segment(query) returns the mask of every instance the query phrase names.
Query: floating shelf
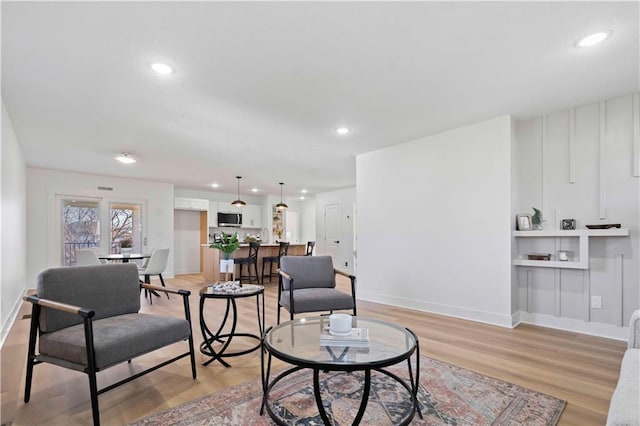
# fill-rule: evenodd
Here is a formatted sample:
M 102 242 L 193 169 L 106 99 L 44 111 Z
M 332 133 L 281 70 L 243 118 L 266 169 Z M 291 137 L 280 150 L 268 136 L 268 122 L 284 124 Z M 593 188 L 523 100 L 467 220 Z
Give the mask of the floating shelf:
M 514 259 L 512 264 L 516 266 L 525 266 L 555 268 L 576 269 L 589 269 L 589 237 L 616 237 L 629 236 L 629 228 L 611 228 L 607 229 L 550 230 L 514 231 L 514 237 L 521 238 L 534 237 L 559 238 L 568 237 L 579 238 L 580 261 L 549 261 L 521 259 Z

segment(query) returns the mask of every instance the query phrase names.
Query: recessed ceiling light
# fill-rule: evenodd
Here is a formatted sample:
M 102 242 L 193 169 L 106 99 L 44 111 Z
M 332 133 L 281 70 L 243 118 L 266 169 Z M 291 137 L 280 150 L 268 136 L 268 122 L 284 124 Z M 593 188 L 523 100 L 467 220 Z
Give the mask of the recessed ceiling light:
M 306 194 L 308 191 L 306 189 L 302 189 L 301 192 L 301 193 Z
M 136 162 L 136 160 L 135 159 L 131 157 L 129 153 L 124 152 L 120 155 L 115 157 L 116 160 L 121 162 L 122 163 L 127 164 L 131 164 Z
M 351 129 L 350 129 L 346 127 L 339 127 L 338 129 L 337 127 L 335 131 L 340 135 L 345 135 L 351 132 Z
M 577 44 L 578 47 L 591 47 L 596 45 L 600 43 L 606 39 L 611 35 L 611 31 L 602 31 L 590 35 L 583 38 L 578 41 Z
M 214 188 L 218 188 L 219 186 L 219 184 L 217 183 L 213 183 L 210 185 Z
M 258 192 L 258 188 L 252 188 L 251 191 L 255 193 L 256 192 Z
M 300 200 L 304 200 L 305 198 L 306 197 L 302 196 L 301 195 Z
M 149 63 L 149 67 L 154 71 L 159 74 L 166 75 L 171 74 L 175 72 L 174 68 L 164 63 L 156 62 L 152 62 L 154 63 Z

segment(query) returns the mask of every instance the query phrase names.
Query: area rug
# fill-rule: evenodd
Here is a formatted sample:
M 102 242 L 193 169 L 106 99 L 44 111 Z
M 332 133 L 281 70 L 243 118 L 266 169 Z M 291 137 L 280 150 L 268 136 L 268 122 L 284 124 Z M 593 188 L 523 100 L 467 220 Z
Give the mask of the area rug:
M 556 398 L 513 384 L 492 378 L 427 357 L 420 357 L 420 385 L 418 397 L 423 419 L 416 414 L 411 425 L 556 425 L 566 403 Z M 275 424 L 265 412 L 265 416 L 259 416 L 262 394 L 260 379 L 251 381 L 172 408 L 137 421 L 134 425 L 236 425 L 258 426 Z M 311 370 L 302 370 L 285 378 L 271 390 L 270 399 L 274 412 L 288 425 L 322 425 L 313 394 Z M 363 380 L 363 373 L 328 372 L 321 375 L 322 400 L 328 415 L 334 425 L 351 425 L 361 400 Z M 411 407 L 407 391 L 386 375 L 373 372 L 368 406 L 361 424 L 378 426 L 395 425 L 405 417 Z M 408 377 L 407 366 L 405 362 L 387 369 L 402 378 Z

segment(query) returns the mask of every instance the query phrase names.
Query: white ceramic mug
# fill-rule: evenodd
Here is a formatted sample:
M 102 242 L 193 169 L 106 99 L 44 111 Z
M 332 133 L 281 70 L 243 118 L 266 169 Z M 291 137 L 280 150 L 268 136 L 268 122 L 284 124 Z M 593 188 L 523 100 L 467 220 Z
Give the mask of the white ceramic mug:
M 564 250 L 560 250 L 559 252 L 558 250 L 558 259 L 561 261 L 568 261 L 568 256 L 569 252 Z
M 348 314 L 340 313 L 335 314 L 330 314 L 329 319 L 330 331 L 334 333 L 343 334 L 350 333 L 352 326 L 352 316 Z

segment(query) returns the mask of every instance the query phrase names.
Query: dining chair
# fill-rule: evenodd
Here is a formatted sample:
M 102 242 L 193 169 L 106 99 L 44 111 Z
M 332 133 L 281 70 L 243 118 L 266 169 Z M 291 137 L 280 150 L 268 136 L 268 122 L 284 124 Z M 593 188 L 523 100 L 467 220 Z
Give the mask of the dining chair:
M 265 276 L 269 276 L 269 282 L 271 282 L 273 275 L 279 276 L 277 272 L 280 267 L 280 259 L 288 254 L 289 242 L 280 242 L 279 245 L 278 256 L 266 256 L 262 258 L 262 278 L 263 284 Z M 265 267 L 268 262 L 268 274 L 265 275 Z M 276 265 L 276 271 L 274 275 L 273 267 L 274 263 Z
M 138 269 L 138 274 L 144 277 L 144 283 L 151 284 L 150 277 L 153 275 L 158 275 L 162 286 L 165 287 L 165 284 L 162 275 L 166 268 L 170 249 L 166 248 L 167 249 L 157 249 L 153 251 L 146 267 Z M 169 298 L 169 294 L 166 292 L 167 298 Z M 144 294 L 149 294 L 146 290 Z
M 90 248 L 84 248 L 82 249 L 78 249 L 76 254 L 77 262 L 77 266 L 82 266 L 99 265 L 103 263 L 98 259 L 96 252 Z
M 315 241 L 308 241 L 306 247 L 306 251 L 305 256 L 312 256 L 313 254 L 313 250 L 315 245 Z
M 257 264 L 258 254 L 260 246 L 260 242 L 249 242 L 249 255 L 245 258 L 235 258 L 233 263 L 237 264 L 239 269 L 238 274 L 238 278 L 241 284 L 243 279 L 248 279 L 251 284 L 253 280 L 253 276 L 251 272 L 252 266 L 255 272 L 255 277 L 259 285 L 260 283 L 260 277 L 258 274 L 258 269 Z M 246 264 L 247 268 L 247 275 L 243 275 L 243 268 Z

